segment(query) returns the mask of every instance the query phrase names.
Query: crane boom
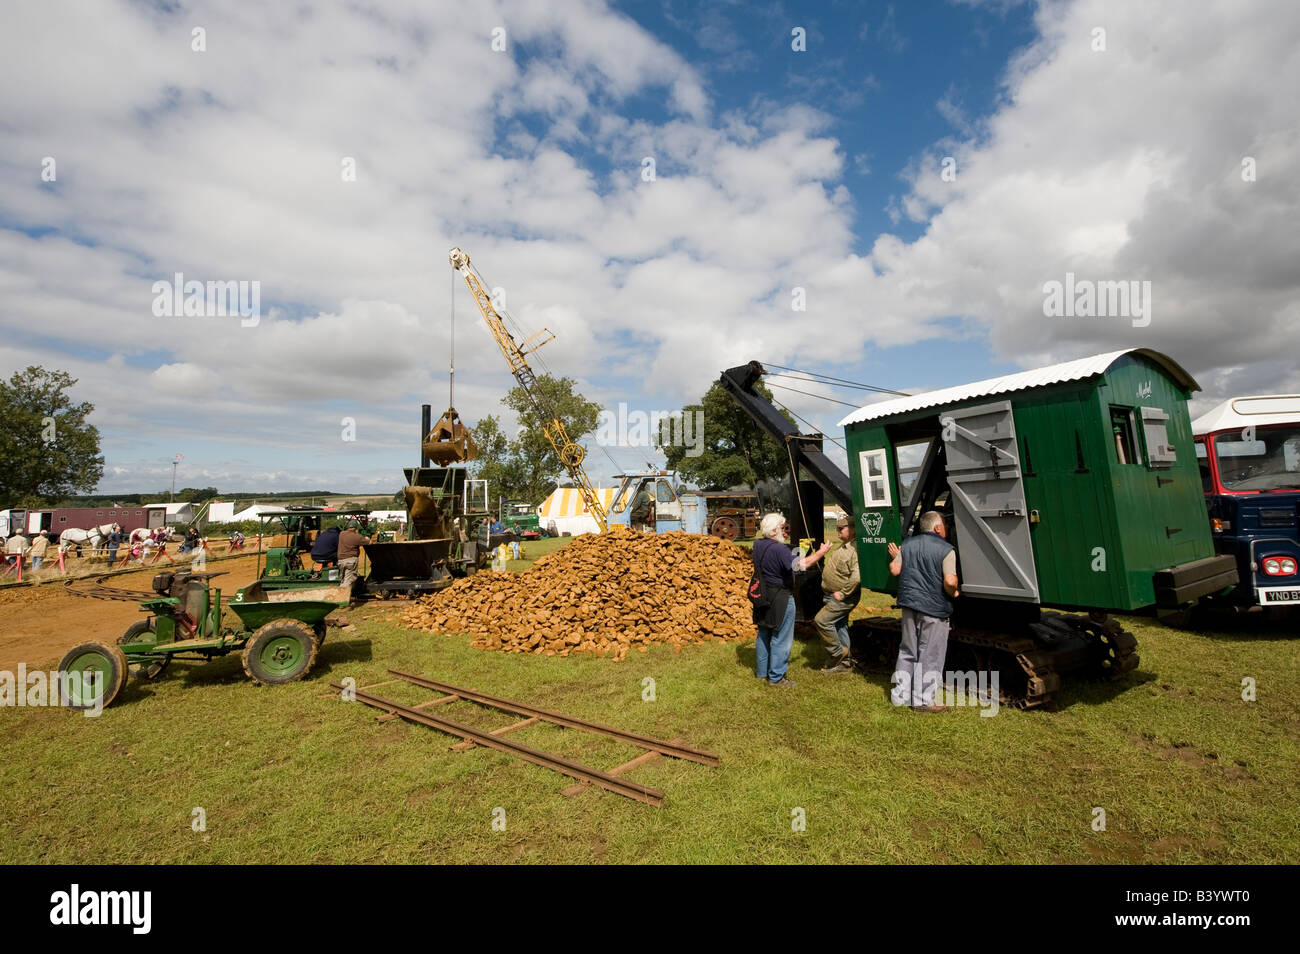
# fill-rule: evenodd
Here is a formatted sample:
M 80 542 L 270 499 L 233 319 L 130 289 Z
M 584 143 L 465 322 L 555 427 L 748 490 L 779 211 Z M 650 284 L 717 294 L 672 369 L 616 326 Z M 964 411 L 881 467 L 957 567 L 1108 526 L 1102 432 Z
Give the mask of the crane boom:
M 540 418 L 545 421 L 544 432 L 569 476 L 577 485 L 586 506 L 602 533 L 608 530 L 606 512 L 582 465 L 585 455 L 585 449 L 570 438 L 564 425 L 538 387 L 536 376 L 526 360 L 526 351 L 517 343 L 494 306 L 481 278 L 471 266 L 468 254 L 456 247 L 449 252 L 450 265 L 464 278 L 481 313 L 512 373 Z M 551 339 L 547 337 L 531 350 Z

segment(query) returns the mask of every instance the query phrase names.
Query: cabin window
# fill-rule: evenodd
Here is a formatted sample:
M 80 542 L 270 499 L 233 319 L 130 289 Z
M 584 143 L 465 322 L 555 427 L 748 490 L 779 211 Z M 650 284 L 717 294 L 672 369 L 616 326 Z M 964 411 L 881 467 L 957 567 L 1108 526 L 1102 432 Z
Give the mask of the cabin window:
M 1166 468 L 1176 462 L 1176 450 L 1168 438 L 1167 423 L 1170 415 L 1161 408 L 1149 407 L 1141 407 L 1143 435 L 1149 469 Z
M 859 459 L 863 491 L 863 501 L 866 508 L 891 506 L 891 498 L 886 466 L 886 449 L 873 450 L 860 452 Z
M 663 480 L 656 481 L 656 493 L 657 501 L 661 503 L 671 503 L 675 501 L 676 497 L 669 483 Z
M 1213 484 L 1207 449 L 1204 442 L 1197 441 L 1194 445 L 1199 467 L 1203 491 L 1206 494 L 1213 492 Z
M 632 496 L 634 477 L 625 477 L 614 502 L 611 509 L 615 513 L 620 513 L 627 509 L 632 500 Z
M 917 503 L 916 495 L 919 491 L 919 479 L 930 451 L 934 443 L 933 438 L 896 445 L 895 449 L 899 495 L 901 505 L 910 513 Z
M 1133 464 L 1141 464 L 1135 440 L 1132 408 L 1110 406 L 1110 420 L 1112 432 L 1112 442 L 1114 446 L 1117 462 L 1122 465 Z

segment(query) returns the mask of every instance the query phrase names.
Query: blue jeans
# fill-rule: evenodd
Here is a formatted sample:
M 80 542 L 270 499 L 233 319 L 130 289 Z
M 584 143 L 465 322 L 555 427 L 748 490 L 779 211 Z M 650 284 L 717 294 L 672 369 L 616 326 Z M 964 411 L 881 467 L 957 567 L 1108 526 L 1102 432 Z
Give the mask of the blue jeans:
M 785 676 L 792 647 L 795 616 L 795 604 L 791 595 L 779 629 L 759 625 L 756 643 L 756 677 L 766 678 L 773 683 L 779 682 Z

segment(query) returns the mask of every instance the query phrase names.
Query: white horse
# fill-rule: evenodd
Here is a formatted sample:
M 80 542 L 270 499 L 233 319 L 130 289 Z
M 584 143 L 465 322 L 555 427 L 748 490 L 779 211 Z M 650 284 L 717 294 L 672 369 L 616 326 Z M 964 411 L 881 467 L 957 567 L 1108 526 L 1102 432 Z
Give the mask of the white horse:
M 65 553 L 71 548 L 75 548 L 79 556 L 83 546 L 89 545 L 92 550 L 97 549 L 112 531 L 114 524 L 108 523 L 87 529 L 69 528 L 62 530 L 59 535 L 59 549 Z

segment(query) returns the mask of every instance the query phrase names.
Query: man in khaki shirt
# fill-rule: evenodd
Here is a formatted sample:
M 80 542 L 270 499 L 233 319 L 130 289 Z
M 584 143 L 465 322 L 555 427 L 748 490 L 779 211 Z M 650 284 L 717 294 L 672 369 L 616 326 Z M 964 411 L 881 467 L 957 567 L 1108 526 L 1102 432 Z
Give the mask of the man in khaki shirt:
M 7 540 L 5 551 L 7 555 L 7 565 L 12 566 L 25 555 L 28 547 L 28 540 L 19 529 Z
M 829 657 L 828 662 L 820 671 L 824 673 L 839 673 L 852 671 L 848 625 L 849 615 L 860 599 L 860 579 L 853 525 L 846 515 L 837 521 L 838 544 L 826 555 L 821 579 L 823 592 L 824 606 L 815 616 L 814 621 Z
M 32 541 L 29 554 L 31 561 L 33 572 L 39 572 L 47 551 L 49 542 L 48 531 L 42 530 Z
M 360 547 L 371 542 L 368 538 L 361 535 L 357 529 L 358 525 L 356 520 L 349 520 L 345 529 L 339 534 L 337 553 L 338 565 L 343 575 L 340 585 L 349 592 L 358 577 L 356 571 L 360 553 Z

